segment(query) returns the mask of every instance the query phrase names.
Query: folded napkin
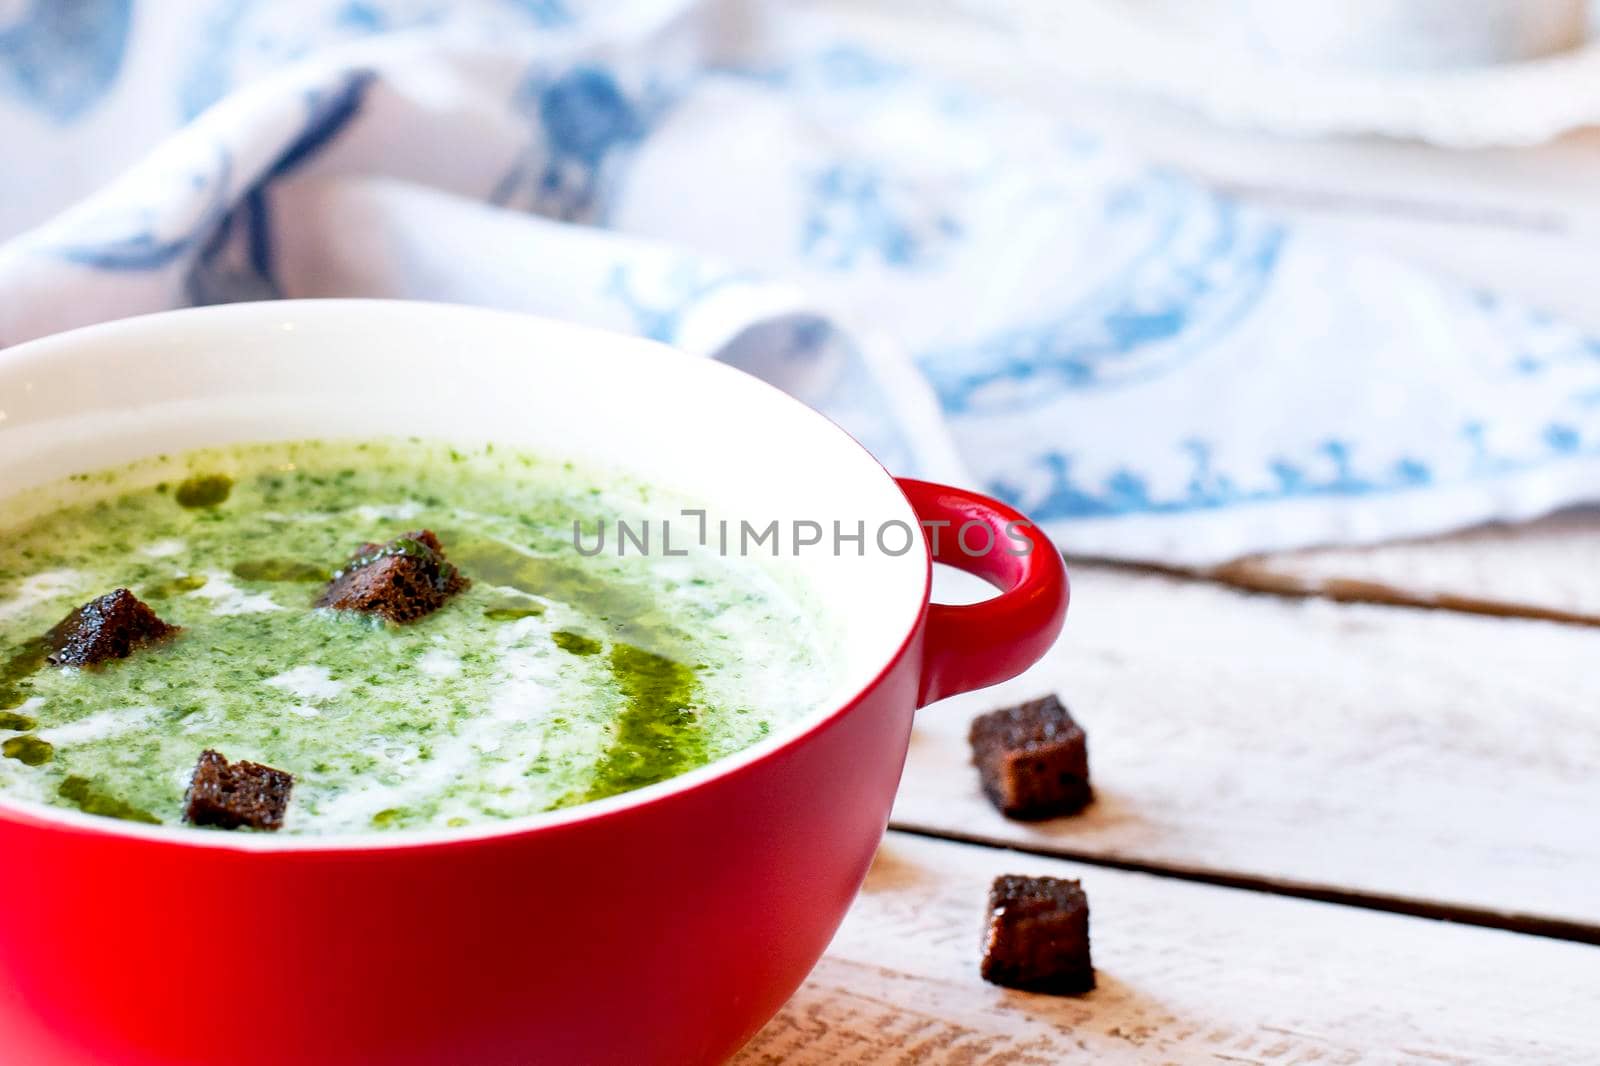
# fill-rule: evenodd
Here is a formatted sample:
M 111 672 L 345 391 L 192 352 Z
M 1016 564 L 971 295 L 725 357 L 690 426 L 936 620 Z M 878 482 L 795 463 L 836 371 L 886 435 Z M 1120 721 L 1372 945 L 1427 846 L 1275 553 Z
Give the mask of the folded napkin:
M 1026 509 L 1072 553 L 1186 564 L 1317 542 L 1364 542 L 1534 514 L 1600 496 L 1600 340 L 1533 310 L 1384 257 L 1305 235 L 1180 176 L 1135 162 L 1016 100 L 990 98 L 875 54 L 805 7 L 664 0 L 285 0 L 131 4 L 130 0 L 0 1 L 0 135 L 7 146 L 0 214 L 0 345 L 104 319 L 192 304 L 299 296 L 397 296 L 511 307 L 641 334 L 749 369 L 836 418 L 895 471 L 968 481 Z

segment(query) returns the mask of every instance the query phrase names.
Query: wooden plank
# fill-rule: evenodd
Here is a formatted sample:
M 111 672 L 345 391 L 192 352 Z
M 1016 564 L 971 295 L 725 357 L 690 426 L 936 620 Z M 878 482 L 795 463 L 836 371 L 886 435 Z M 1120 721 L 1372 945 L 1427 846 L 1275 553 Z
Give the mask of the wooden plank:
M 1477 613 L 1546 618 L 1587 625 L 1600 625 L 1600 510 L 1586 509 L 1559 514 L 1521 526 L 1488 526 L 1458 534 L 1366 548 L 1326 548 L 1248 558 L 1205 572 L 1206 576 L 1245 588 L 1296 595 L 1315 595 L 1341 600 L 1430 606 Z
M 1262 882 L 1309 894 L 1369 896 L 1392 901 L 1398 909 L 1442 906 L 1481 912 L 1481 920 L 1517 927 L 1544 922 L 1566 936 L 1600 935 L 1600 632 L 1589 628 L 1430 611 L 1266 597 L 1172 577 L 1079 566 L 1066 633 L 1048 658 L 1029 674 L 996 689 L 947 701 L 920 711 L 893 823 L 910 829 L 1215 878 Z M 1050 691 L 1060 692 L 1088 731 L 1097 802 L 1081 816 L 1036 824 L 1006 821 L 980 795 L 965 738 L 970 719 L 979 711 Z
M 1595 1061 L 1600 1052 L 1593 1022 L 1593 991 L 1600 986 L 1600 948 L 1077 865 L 1057 860 L 890 834 L 861 896 L 820 966 L 779 1016 L 734 1060 L 738 1066 L 888 1064 L 928 1066 L 1099 1063 L 1504 1063 Z M 1091 900 L 1091 929 L 1099 988 L 1083 998 L 1061 1000 L 987 986 L 977 974 L 978 935 L 989 881 L 1001 872 L 1080 877 Z

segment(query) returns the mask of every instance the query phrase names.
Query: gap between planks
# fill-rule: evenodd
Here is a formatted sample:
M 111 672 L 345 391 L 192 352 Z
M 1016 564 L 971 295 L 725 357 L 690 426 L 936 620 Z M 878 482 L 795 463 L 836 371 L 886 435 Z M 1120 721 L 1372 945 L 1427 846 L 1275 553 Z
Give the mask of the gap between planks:
M 1273 878 L 1224 873 L 1168 863 L 1120 859 L 1060 846 L 1046 847 L 951 830 L 921 826 L 910 822 L 892 821 L 891 830 L 909 836 L 981 847 L 995 851 L 1066 860 L 1086 865 L 1169 878 L 1173 880 L 1300 899 L 1592 945 L 1600 945 L 1600 926 L 1579 922 L 1367 892 L 1340 889 Z
M 1518 525 L 1492 524 L 1444 535 L 1351 548 L 1325 547 L 1252 556 L 1211 568 L 1176 568 L 1108 560 L 1108 565 L 1225 585 L 1237 589 L 1281 596 L 1437 610 L 1493 617 L 1537 620 L 1600 628 L 1600 508 L 1576 508 Z
M 1363 578 L 1327 577 L 1314 580 L 1276 568 L 1272 558 L 1249 558 L 1207 569 L 1194 569 L 1070 556 L 1067 565 L 1088 565 L 1215 584 L 1245 592 L 1295 599 L 1318 599 L 1338 603 L 1435 610 L 1499 618 L 1531 620 L 1600 628 L 1600 613 L 1579 612 L 1533 604 L 1447 592 L 1418 592 Z

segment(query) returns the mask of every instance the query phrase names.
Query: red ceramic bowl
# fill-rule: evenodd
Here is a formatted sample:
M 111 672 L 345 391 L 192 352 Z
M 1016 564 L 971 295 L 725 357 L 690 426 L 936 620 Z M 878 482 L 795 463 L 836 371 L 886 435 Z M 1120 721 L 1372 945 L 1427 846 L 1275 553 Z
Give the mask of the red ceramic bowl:
M 917 706 L 1016 675 L 1046 651 L 1061 627 L 1069 590 L 1059 555 L 1036 529 L 1027 555 L 1005 529 L 1023 516 L 975 494 L 891 477 L 833 424 L 753 378 L 643 342 L 515 315 L 419 304 L 333 301 L 243 305 L 157 315 L 78 331 L 0 352 L 0 497 L 77 472 L 148 455 L 247 440 L 411 434 L 470 442 L 497 441 L 612 465 L 706 502 L 711 519 L 817 521 L 825 545 L 781 559 L 827 603 L 840 633 L 845 682 L 827 706 L 751 749 L 665 783 L 566 811 L 453 832 L 307 838 L 207 833 L 110 821 L 0 797 L 0 870 L 7 903 L 0 938 L 0 1060 L 21 1064 L 338 1064 L 717 1063 L 733 1053 L 774 1014 L 813 968 L 854 898 L 886 826 Z M 985 576 L 1002 592 L 973 606 L 929 605 L 933 558 Z M 832 522 L 848 534 L 864 522 L 867 543 L 831 551 Z M 939 550 L 898 532 L 942 521 Z M 3 524 L 27 517 L 13 504 Z

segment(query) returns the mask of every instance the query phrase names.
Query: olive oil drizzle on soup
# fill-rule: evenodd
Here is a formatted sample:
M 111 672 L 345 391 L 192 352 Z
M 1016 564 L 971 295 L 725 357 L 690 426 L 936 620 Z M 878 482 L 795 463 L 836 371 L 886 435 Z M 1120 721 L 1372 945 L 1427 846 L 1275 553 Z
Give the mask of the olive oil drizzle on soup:
M 493 447 L 467 453 L 420 441 L 256 445 L 194 453 L 79 477 L 59 488 L 64 505 L 0 536 L 0 793 L 141 823 L 179 824 L 188 779 L 200 752 L 208 748 L 291 772 L 296 781 L 283 832 L 308 834 L 472 825 L 570 806 L 655 783 L 742 749 L 813 709 L 831 688 L 833 655 L 815 603 L 754 560 L 725 559 L 691 544 L 688 557 L 617 555 L 614 536 L 601 554 L 586 558 L 573 547 L 575 520 L 592 549 L 597 522 L 659 520 L 690 505 L 636 484 Z M 404 627 L 355 613 L 312 608 L 329 577 L 359 547 L 426 527 L 472 584 L 433 614 Z M 182 633 L 130 656 L 88 670 L 49 666 L 44 635 L 76 606 L 119 587 L 127 587 Z

